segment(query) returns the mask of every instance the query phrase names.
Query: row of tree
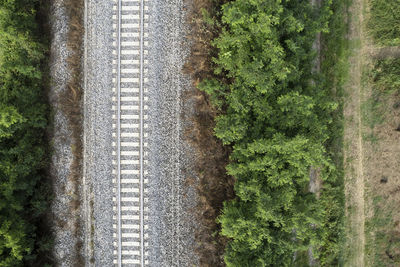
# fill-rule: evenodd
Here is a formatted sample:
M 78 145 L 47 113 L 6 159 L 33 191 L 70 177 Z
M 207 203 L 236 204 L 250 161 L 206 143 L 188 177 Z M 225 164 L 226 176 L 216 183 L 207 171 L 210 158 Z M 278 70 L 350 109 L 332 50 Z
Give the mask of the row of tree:
M 221 235 L 231 238 L 224 257 L 227 266 L 287 266 L 297 261 L 311 249 L 315 258 L 324 264 L 337 262 L 337 246 L 328 243 L 337 243 L 341 203 L 330 194 L 321 192 L 322 196 L 319 200 L 309 189 L 311 167 L 317 171 L 319 178 L 326 184 L 323 190 L 342 190 L 334 186 L 339 178 L 336 167 L 325 147 L 330 140 L 332 116 L 339 104 L 332 100 L 330 88 L 324 87 L 324 76 L 312 71 L 316 53 L 312 48 L 317 32 L 328 32 L 332 10 L 331 1 L 325 1 L 318 9 L 312 6 L 309 0 L 234 0 L 223 5 L 221 11 L 222 31 L 213 44 L 219 52 L 215 62 L 215 78 L 202 81 L 199 88 L 209 94 L 211 100 L 220 113 L 216 120 L 215 134 L 224 144 L 233 147 L 227 172 L 236 179 L 235 187 L 236 199 L 226 202 L 219 220 L 222 226 Z
M 41 233 L 40 224 L 42 215 L 48 206 L 48 186 L 44 180 L 44 170 L 47 165 L 47 147 L 45 137 L 45 133 L 48 123 L 48 108 L 44 91 L 42 72 L 41 68 L 44 59 L 45 49 L 37 21 L 37 10 L 40 4 L 39 0 L 0 0 L 0 266 L 35 266 L 44 260 L 38 260 L 37 255 L 45 250 L 49 249 L 49 244 L 46 240 L 46 234 Z

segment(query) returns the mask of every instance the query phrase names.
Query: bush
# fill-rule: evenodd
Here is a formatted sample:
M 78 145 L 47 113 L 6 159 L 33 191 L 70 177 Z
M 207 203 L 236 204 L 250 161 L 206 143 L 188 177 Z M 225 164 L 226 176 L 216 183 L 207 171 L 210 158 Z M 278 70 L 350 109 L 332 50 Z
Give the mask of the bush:
M 219 54 L 214 61 L 216 65 L 215 76 L 225 78 L 203 80 L 198 87 L 209 94 L 211 100 L 220 113 L 216 120 L 215 135 L 232 148 L 227 172 L 236 179 L 235 188 L 236 198 L 225 203 L 223 212 L 218 219 L 222 227 L 221 234 L 230 238 L 225 255 L 226 266 L 285 266 L 293 264 L 294 255 L 306 254 L 307 250 L 312 246 L 315 258 L 326 264 L 337 262 L 339 250 L 337 245 L 343 200 L 340 175 L 326 147 L 331 143 L 333 114 L 340 104 L 332 97 L 332 88 L 326 85 L 335 72 L 329 76 L 313 73 L 312 68 L 315 56 L 312 46 L 318 32 L 328 33 L 332 15 L 332 1 L 327 1 L 317 10 L 307 1 L 291 1 L 238 0 L 222 5 L 222 33 L 212 42 Z M 311 168 L 318 169 L 320 177 L 326 185 L 319 201 L 308 189 Z
M 33 266 L 39 250 L 44 249 L 48 244 L 39 234 L 38 224 L 43 213 L 48 207 L 46 186 L 44 182 L 44 169 L 47 165 L 47 152 L 45 138 L 48 109 L 42 83 L 41 63 L 44 59 L 45 48 L 39 38 L 39 30 L 36 20 L 36 10 L 39 1 L 11 0 L 0 0 L 0 7 L 0 266 L 20 266 L 24 265 Z

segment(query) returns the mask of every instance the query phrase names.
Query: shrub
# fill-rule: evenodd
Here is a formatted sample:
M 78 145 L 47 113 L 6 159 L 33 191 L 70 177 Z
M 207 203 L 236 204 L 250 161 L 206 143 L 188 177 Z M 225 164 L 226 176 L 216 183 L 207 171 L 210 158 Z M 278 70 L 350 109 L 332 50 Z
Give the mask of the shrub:
M 228 266 L 285 266 L 293 264 L 294 255 L 305 254 L 311 246 L 314 251 L 314 257 L 328 264 L 337 261 L 339 250 L 337 244 L 342 204 L 342 198 L 334 199 L 343 193 L 339 173 L 327 150 L 331 134 L 333 115 L 339 104 L 332 96 L 332 88 L 326 85 L 328 77 L 312 72 L 316 52 L 312 48 L 317 32 L 327 33 L 332 16 L 332 1 L 327 1 L 318 9 L 313 7 L 309 1 L 291 1 L 235 0 L 222 5 L 222 32 L 212 43 L 219 53 L 215 61 L 215 79 L 203 80 L 198 87 L 210 95 L 211 100 L 220 113 L 216 120 L 215 135 L 232 148 L 227 173 L 236 178 L 235 187 L 236 198 L 225 203 L 223 211 L 218 220 L 222 227 L 221 234 L 230 238 L 225 255 L 225 261 Z M 320 170 L 319 177 L 327 184 L 319 201 L 308 189 L 311 167 Z
M 41 216 L 48 206 L 44 181 L 44 169 L 47 165 L 47 152 L 45 138 L 48 109 L 42 83 L 41 63 L 44 59 L 45 48 L 39 38 L 38 26 L 36 22 L 36 9 L 39 1 L 9 0 L 0 0 L 0 7 L 0 266 L 19 266 L 26 265 L 33 266 L 39 250 L 45 249 L 48 244 L 38 233 L 38 225 Z

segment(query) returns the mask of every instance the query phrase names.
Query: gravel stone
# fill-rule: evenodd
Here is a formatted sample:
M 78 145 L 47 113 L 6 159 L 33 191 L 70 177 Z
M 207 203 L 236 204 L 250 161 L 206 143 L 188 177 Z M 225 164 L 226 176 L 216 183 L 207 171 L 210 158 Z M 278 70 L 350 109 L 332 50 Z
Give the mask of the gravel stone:
M 183 63 L 190 50 L 186 40 L 185 17 L 185 7 L 182 0 L 150 0 L 149 5 L 149 23 L 148 94 L 149 98 L 148 139 L 148 198 L 149 215 L 147 247 L 149 266 L 198 266 L 198 261 L 194 251 L 195 244 L 194 237 L 196 225 L 192 215 L 196 202 L 195 189 L 185 186 L 186 175 L 191 167 L 191 148 L 182 138 L 187 123 L 181 120 L 182 113 L 186 111 L 181 96 L 188 90 L 192 90 L 190 78 L 182 73 Z M 86 4 L 87 14 L 86 33 L 85 93 L 84 100 L 84 161 L 86 221 L 87 234 L 85 242 L 88 266 L 112 266 L 113 254 L 113 242 L 112 161 L 112 49 L 112 10 L 113 0 L 88 0 Z
M 113 266 L 113 234 L 112 215 L 113 211 L 112 188 L 112 101 L 112 11 L 113 0 L 87 0 L 86 5 L 86 19 L 85 54 L 84 125 L 84 177 L 86 216 L 86 238 L 85 242 L 86 252 L 86 266 Z
M 186 111 L 182 96 L 188 91 L 192 89 L 190 77 L 181 73 L 186 58 L 189 54 L 189 45 L 185 38 L 187 30 L 185 26 L 186 14 L 185 3 L 181 0 L 153 0 L 150 10 L 149 35 L 150 39 L 149 62 L 150 101 L 149 108 L 150 113 L 149 120 L 151 132 L 150 136 L 149 183 L 150 237 L 149 244 L 150 266 L 198 266 L 198 260 L 194 252 L 194 236 L 196 225 L 192 213 L 196 203 L 195 190 L 185 185 L 187 175 L 190 171 L 193 154 L 189 145 L 184 142 L 184 133 L 187 123 L 182 120 L 182 113 Z
M 72 199 L 73 184 L 68 178 L 70 173 L 69 169 L 73 158 L 71 150 L 71 133 L 68 127 L 68 121 L 65 115 L 60 108 L 60 97 L 66 86 L 69 76 L 66 60 L 68 56 L 68 51 L 66 46 L 67 42 L 68 25 L 63 0 L 53 0 L 50 5 L 50 26 L 51 36 L 50 59 L 50 68 L 51 84 L 48 96 L 53 113 L 52 132 L 50 137 L 53 149 L 51 158 L 50 173 L 52 180 L 53 191 L 54 197 L 51 206 L 52 231 L 54 238 L 54 256 L 57 266 L 72 266 L 77 256 L 74 248 L 78 240 L 74 236 L 74 223 L 76 219 L 72 217 L 69 211 L 69 206 Z

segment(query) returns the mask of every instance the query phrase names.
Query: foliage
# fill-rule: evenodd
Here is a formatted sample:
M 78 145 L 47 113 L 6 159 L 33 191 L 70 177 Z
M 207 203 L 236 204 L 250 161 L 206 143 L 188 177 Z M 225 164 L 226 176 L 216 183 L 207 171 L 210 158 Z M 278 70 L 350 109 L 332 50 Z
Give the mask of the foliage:
M 326 143 L 327 151 L 332 160 L 336 168 L 330 179 L 325 180 L 321 194 L 320 201 L 324 215 L 322 223 L 323 227 L 319 228 L 321 239 L 321 244 L 319 252 L 319 261 L 322 266 L 334 266 L 343 265 L 344 221 L 344 187 L 343 158 L 342 154 L 343 142 L 343 109 L 344 87 L 347 81 L 349 71 L 349 64 L 348 60 L 350 52 L 349 45 L 349 40 L 346 38 L 348 31 L 347 17 L 348 8 L 351 4 L 351 0 L 338 0 L 332 2 L 331 9 L 333 14 L 328 21 L 329 32 L 323 33 L 321 37 L 322 46 L 321 55 L 321 85 L 324 89 L 326 93 L 331 95 L 331 99 L 338 103 L 338 108 L 332 115 L 332 123 L 328 125 L 329 138 Z
M 49 244 L 40 238 L 38 224 L 43 213 L 47 209 L 46 187 L 43 183 L 43 170 L 46 165 L 46 147 L 44 136 L 47 125 L 47 116 L 48 110 L 42 84 L 41 64 L 44 58 L 45 49 L 39 38 L 38 26 L 36 22 L 36 8 L 39 1 L 17 0 L 0 0 L 0 7 L 0 266 L 19 266 L 26 265 L 33 266 L 39 249 L 43 249 Z
M 312 46 L 318 31 L 328 35 L 332 20 L 332 10 L 343 7 L 343 1 L 333 4 L 328 0 L 317 10 L 307 1 L 291 1 L 235 0 L 222 6 L 222 32 L 213 42 L 219 53 L 215 60 L 215 75 L 224 79 L 208 79 L 201 82 L 199 88 L 210 95 L 210 99 L 220 113 L 216 120 L 215 135 L 232 148 L 227 172 L 236 179 L 235 187 L 236 199 L 225 203 L 223 213 L 219 218 L 222 227 L 221 234 L 231 239 L 225 254 L 225 261 L 228 266 L 286 266 L 292 264 L 296 253 L 303 254 L 311 247 L 315 249 L 314 257 L 328 264 L 337 262 L 339 251 L 337 244 L 339 235 L 343 192 L 340 175 L 327 149 L 331 142 L 333 115 L 339 106 L 337 99 L 332 97 L 332 88 L 328 85 L 338 72 L 321 75 L 312 72 L 315 56 Z M 320 170 L 319 175 L 326 185 L 319 201 L 308 189 L 311 167 Z
M 370 0 L 370 19 L 368 23 L 368 28 L 370 32 L 376 41 L 380 44 L 393 46 L 400 45 L 400 2 L 396 0 Z
M 379 59 L 374 63 L 374 67 L 371 72 L 371 77 L 375 88 L 380 92 L 391 94 L 400 92 L 400 59 L 396 58 L 389 58 L 385 59 Z

